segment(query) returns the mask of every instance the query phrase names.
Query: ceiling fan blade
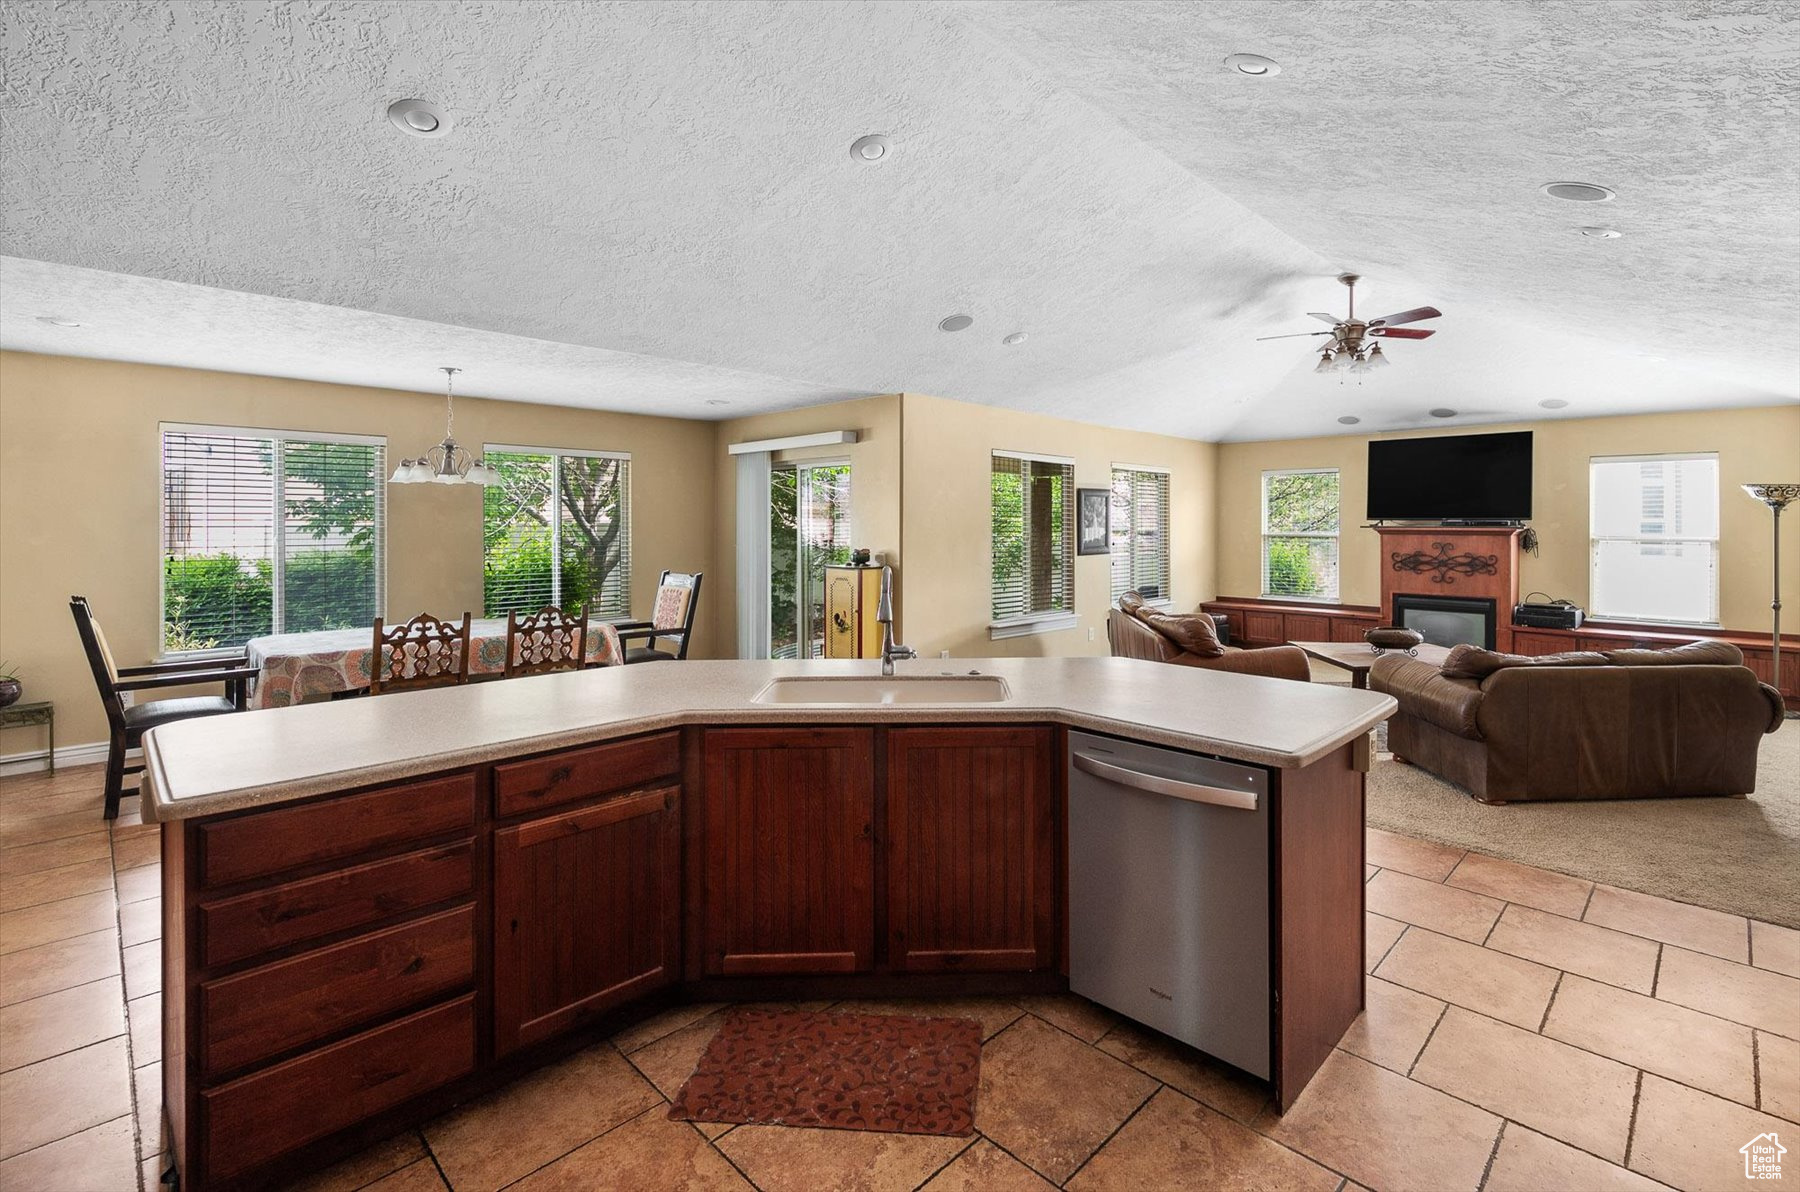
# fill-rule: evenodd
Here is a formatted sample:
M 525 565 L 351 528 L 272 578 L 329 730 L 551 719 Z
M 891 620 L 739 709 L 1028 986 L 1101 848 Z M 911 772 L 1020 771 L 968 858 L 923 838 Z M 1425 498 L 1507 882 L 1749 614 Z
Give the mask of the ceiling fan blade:
M 1333 335 L 1335 332 L 1327 331 L 1307 333 L 1297 333 L 1281 335 L 1261 337 L 1257 337 L 1257 341 L 1287 338 L 1322 336 Z
M 1370 321 L 1370 327 L 1383 326 L 1396 326 L 1441 316 L 1441 312 L 1433 307 L 1427 306 L 1409 310 Z
M 1368 335 L 1385 338 L 1420 339 L 1428 338 L 1436 333 L 1434 329 L 1393 328 L 1385 327 L 1371 327 Z
M 1308 312 L 1309 316 L 1335 326 L 1342 321 L 1335 316 L 1320 312 Z

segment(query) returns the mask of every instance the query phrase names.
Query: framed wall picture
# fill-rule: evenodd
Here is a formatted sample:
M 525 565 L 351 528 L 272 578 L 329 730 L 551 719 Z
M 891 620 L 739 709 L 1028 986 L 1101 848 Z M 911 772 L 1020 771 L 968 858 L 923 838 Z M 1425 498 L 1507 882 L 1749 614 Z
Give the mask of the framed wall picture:
M 1110 522 L 1111 490 L 1099 488 L 1077 490 L 1077 555 L 1090 555 L 1107 554 L 1110 550 Z

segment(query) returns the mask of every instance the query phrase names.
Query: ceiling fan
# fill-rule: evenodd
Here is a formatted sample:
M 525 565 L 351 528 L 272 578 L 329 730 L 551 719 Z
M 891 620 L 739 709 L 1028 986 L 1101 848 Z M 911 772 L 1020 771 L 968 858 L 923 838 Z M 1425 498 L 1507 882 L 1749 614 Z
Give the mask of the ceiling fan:
M 1322 349 L 1316 373 L 1343 371 L 1361 373 L 1389 364 L 1378 341 L 1365 345 L 1365 341 L 1385 338 L 1404 339 L 1425 339 L 1435 334 L 1435 330 L 1410 328 L 1402 325 L 1439 317 L 1442 313 L 1430 305 L 1371 320 L 1358 320 L 1354 307 L 1354 287 L 1360 277 L 1346 272 L 1337 279 L 1349 289 L 1349 313 L 1344 320 L 1322 312 L 1309 312 L 1309 316 L 1333 325 L 1330 331 L 1259 337 L 1260 340 L 1331 335 L 1333 341 Z

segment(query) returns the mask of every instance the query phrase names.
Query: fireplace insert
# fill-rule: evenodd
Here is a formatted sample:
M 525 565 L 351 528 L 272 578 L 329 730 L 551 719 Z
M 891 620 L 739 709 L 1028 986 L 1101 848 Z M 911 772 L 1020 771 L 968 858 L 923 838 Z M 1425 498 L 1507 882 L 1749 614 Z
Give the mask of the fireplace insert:
M 1445 647 L 1468 643 L 1494 649 L 1496 642 L 1496 602 L 1492 599 L 1401 594 L 1393 595 L 1392 623 L 1419 631 L 1428 643 Z

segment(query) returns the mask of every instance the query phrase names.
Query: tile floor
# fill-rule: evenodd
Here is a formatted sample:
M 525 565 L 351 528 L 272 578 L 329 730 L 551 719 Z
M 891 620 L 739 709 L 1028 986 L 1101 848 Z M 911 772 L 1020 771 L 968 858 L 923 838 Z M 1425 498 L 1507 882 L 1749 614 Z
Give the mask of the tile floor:
M 966 1014 L 981 1022 L 986 1043 L 973 1140 L 668 1122 L 665 1108 L 717 1025 L 717 1004 L 676 1009 L 296 1185 L 307 1190 L 674 1189 L 1070 1189 L 1481 1189 L 1487 1192 L 1732 1187 L 1743 1178 L 1738 1147 L 1761 1132 L 1800 1132 L 1800 933 L 1372 830 L 1368 835 L 1367 1010 L 1288 1115 L 1274 1115 L 1259 1085 L 1073 997 L 845 1004 L 871 1010 Z M 96 768 L 0 780 L 0 1191 L 153 1192 L 160 1169 L 157 829 L 141 824 L 133 800 L 110 831 L 99 818 Z

